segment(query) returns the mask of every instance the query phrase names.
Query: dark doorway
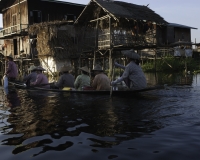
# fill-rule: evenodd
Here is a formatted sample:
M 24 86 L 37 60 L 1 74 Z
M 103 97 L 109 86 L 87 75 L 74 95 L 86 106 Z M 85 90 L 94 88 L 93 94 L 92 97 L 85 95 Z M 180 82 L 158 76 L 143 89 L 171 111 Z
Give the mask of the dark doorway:
M 41 21 L 41 11 L 32 11 L 33 15 L 33 23 L 40 23 Z
M 17 39 L 13 39 L 13 50 L 14 48 L 13 52 L 14 50 L 14 55 L 18 55 L 17 48 Z

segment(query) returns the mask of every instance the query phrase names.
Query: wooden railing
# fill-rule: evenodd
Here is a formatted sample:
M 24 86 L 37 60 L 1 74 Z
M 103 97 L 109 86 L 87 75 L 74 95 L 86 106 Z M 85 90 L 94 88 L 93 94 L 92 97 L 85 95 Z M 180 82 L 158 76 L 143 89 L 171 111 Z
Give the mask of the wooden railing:
M 28 24 L 20 24 L 16 25 L 2 29 L 0 32 L 0 38 L 7 36 L 13 35 L 14 34 L 18 34 L 22 32 L 23 31 L 27 31 L 28 27 Z
M 146 45 L 155 45 L 156 43 L 156 34 L 155 30 L 150 30 L 152 31 L 147 32 L 144 34 L 133 34 L 131 30 L 112 30 L 111 34 L 108 29 L 106 29 L 104 30 L 99 31 L 98 38 L 98 48 L 100 49 L 104 49 L 109 48 L 112 46 L 132 46 L 137 45 L 135 46 L 141 45 L 145 46 Z

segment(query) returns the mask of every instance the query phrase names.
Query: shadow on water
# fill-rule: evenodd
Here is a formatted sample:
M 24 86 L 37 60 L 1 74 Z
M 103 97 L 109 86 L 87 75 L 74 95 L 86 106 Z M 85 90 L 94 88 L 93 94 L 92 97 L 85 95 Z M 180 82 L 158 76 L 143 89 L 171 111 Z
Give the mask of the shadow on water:
M 193 97 L 192 86 L 194 82 L 191 81 L 190 87 L 176 85 L 169 88 L 171 89 L 150 91 L 139 94 L 119 96 L 114 96 L 111 98 L 107 95 L 100 95 L 102 96 L 92 95 L 66 94 L 46 92 L 29 92 L 22 90 L 18 90 L 13 96 L 9 96 L 7 100 L 12 103 L 14 107 L 7 105 L 9 113 L 6 113 L 7 117 L 1 119 L 6 119 L 6 125 L 1 124 L 0 128 L 0 132 L 4 134 L 3 139 L 0 135 L 2 146 L 13 146 L 12 151 L 12 155 L 21 155 L 17 158 L 22 158 L 27 152 L 34 157 L 46 156 L 48 160 L 53 158 L 51 153 L 57 154 L 54 151 L 61 151 L 67 153 L 70 159 L 70 155 L 79 159 L 84 156 L 97 159 L 105 159 L 105 154 L 108 159 L 113 159 L 122 156 L 127 156 L 123 153 L 120 153 L 121 149 L 115 148 L 124 144 L 130 142 L 123 151 L 132 150 L 137 150 L 136 148 L 140 143 L 134 146 L 131 144 L 131 140 L 136 140 L 146 136 L 149 139 L 154 136 L 154 132 L 158 131 L 170 125 L 184 122 L 185 125 L 189 121 L 185 121 L 185 110 L 191 110 L 192 106 L 187 100 Z M 160 80 L 158 84 L 163 84 L 167 82 L 167 78 L 156 77 Z M 126 159 L 131 159 L 132 152 L 128 152 L 129 157 Z M 104 154 L 98 154 L 98 157 L 91 153 L 106 153 Z M 151 149 L 151 145 L 148 146 L 147 151 Z M 11 102 L 18 102 L 16 105 Z M 193 91 L 198 93 L 198 89 Z M 147 78 L 152 80 L 151 76 Z M 180 104 L 184 101 L 184 105 Z M 110 153 L 105 149 L 109 149 Z M 180 79 L 175 77 L 175 80 Z M 168 78 L 169 82 L 172 80 Z M 15 100 L 17 96 L 18 101 Z

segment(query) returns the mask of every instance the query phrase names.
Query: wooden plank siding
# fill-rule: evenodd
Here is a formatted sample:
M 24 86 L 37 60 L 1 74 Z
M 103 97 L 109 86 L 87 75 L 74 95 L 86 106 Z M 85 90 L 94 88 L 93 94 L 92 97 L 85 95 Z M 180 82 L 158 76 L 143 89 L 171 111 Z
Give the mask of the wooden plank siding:
M 36 23 L 52 21 L 57 21 L 68 20 L 75 21 L 76 19 L 84 8 L 84 5 L 74 5 L 70 3 L 69 4 L 62 2 L 64 3 L 56 3 L 52 1 L 31 0 L 30 0 L 28 0 L 28 8 L 29 14 L 28 12 L 29 18 L 29 23 L 30 25 Z M 33 12 L 35 11 L 40 12 L 40 16 L 39 14 L 37 15 L 42 17 L 41 18 L 38 22 L 34 22 Z
M 58 1 L 48 0 L 9 0 L 1 2 L 4 6 L 2 8 L 1 12 L 3 15 L 3 28 L 1 31 L 1 39 L 4 39 L 4 43 L 6 44 L 5 53 L 6 55 L 12 53 L 16 59 L 22 56 L 28 57 L 35 48 L 31 48 L 31 42 L 33 37 L 29 37 L 28 32 L 28 27 L 33 24 L 38 23 L 52 21 L 60 21 L 64 20 L 66 21 L 70 20 L 69 24 L 73 24 L 73 23 L 79 15 L 83 9 L 84 9 L 85 5 L 78 4 Z
M 174 28 L 175 42 L 180 41 L 184 41 L 191 42 L 191 29 L 185 28 Z
M 16 24 L 28 24 L 28 17 L 27 12 L 28 14 L 27 7 L 27 1 L 22 0 L 21 1 L 19 5 L 18 0 L 14 0 L 16 1 L 10 6 L 6 6 L 4 10 L 3 11 L 3 28 L 7 28 L 13 26 L 13 15 L 14 15 L 18 16 L 16 17 L 17 19 Z M 20 8 L 19 7 L 20 4 Z M 20 14 L 21 12 L 21 16 Z

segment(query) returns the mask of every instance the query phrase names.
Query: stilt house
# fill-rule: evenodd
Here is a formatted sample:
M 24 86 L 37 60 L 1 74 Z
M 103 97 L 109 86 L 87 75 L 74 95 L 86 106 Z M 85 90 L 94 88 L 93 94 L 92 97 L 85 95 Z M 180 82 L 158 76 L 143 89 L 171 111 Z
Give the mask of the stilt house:
M 29 30 L 30 26 L 35 24 L 53 21 L 65 21 L 67 25 L 73 24 L 76 19 L 82 11 L 84 9 L 85 5 L 78 4 L 53 0 L 0 0 L 0 12 L 3 16 L 3 29 L 1 30 L 0 39 L 4 40 L 4 54 L 7 55 L 12 54 L 16 61 L 20 61 L 19 63 L 20 67 L 19 68 L 22 72 L 22 61 L 37 59 L 37 51 L 36 47 L 37 37 L 29 34 Z
M 85 8 L 76 21 L 75 24 L 77 27 L 84 28 L 83 57 L 86 55 L 91 58 L 90 64 L 95 65 L 95 63 L 101 63 L 104 67 L 104 69 L 110 69 L 109 73 L 111 74 L 112 68 L 112 63 L 114 59 L 121 56 L 120 51 L 123 50 L 130 49 L 141 50 L 147 48 L 155 48 L 165 43 L 165 38 L 163 33 L 164 27 L 167 23 L 162 17 L 157 14 L 147 6 L 138 5 L 119 1 L 103 0 L 91 0 L 89 4 Z M 105 60 L 109 60 L 109 66 L 106 66 Z

